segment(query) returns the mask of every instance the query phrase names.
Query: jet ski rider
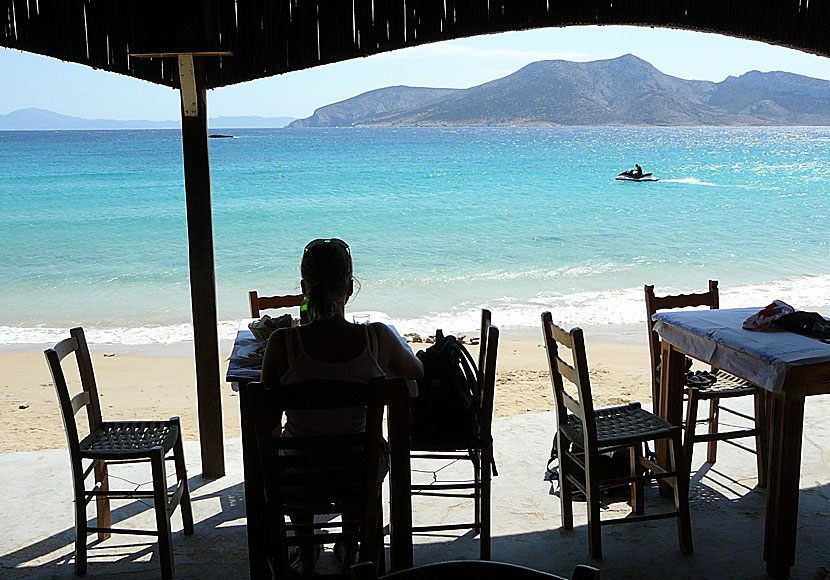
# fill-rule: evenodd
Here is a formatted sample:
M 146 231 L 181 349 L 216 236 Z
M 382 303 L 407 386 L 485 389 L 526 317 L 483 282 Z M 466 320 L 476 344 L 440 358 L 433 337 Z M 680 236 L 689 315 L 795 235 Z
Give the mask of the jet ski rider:
M 637 178 L 641 178 L 643 174 L 643 172 L 642 168 L 639 164 L 635 164 L 635 168 L 633 172 L 633 177 Z

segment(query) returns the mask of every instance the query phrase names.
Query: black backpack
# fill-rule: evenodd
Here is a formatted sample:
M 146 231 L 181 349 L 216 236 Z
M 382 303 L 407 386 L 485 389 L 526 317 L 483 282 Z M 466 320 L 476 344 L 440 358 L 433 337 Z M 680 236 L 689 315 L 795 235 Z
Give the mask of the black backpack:
M 630 450 L 626 448 L 599 454 L 597 472 L 600 479 L 610 479 L 625 478 L 630 476 Z M 551 495 L 559 495 L 558 485 L 559 481 L 559 462 L 557 444 L 558 432 L 554 436 L 550 457 L 547 463 L 547 468 L 544 479 L 551 482 Z M 612 487 L 606 485 L 600 487 L 600 492 L 611 498 L 623 497 L 631 490 L 629 484 L 620 484 Z M 585 486 L 585 477 L 584 470 L 572 460 L 571 465 L 571 473 Z M 578 501 L 585 501 L 584 495 L 578 489 L 573 488 L 573 500 Z M 567 440 L 568 449 L 575 452 L 578 447 Z
M 438 329 L 434 345 L 416 354 L 424 366 L 424 378 L 418 381 L 418 396 L 411 400 L 412 422 L 411 437 L 413 441 L 428 444 L 450 444 L 466 441 L 479 434 L 480 400 L 478 373 L 472 357 L 465 347 L 452 335 L 445 336 Z

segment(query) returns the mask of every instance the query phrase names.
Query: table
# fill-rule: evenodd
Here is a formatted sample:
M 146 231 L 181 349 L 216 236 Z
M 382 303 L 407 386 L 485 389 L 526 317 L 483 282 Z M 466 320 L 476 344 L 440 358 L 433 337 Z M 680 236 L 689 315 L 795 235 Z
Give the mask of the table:
M 249 560 L 251 579 L 271 578 L 264 545 L 267 538 L 265 516 L 265 499 L 257 453 L 255 434 L 249 401 L 245 389 L 239 389 L 239 384 L 260 380 L 262 359 L 246 359 L 238 356 L 239 350 L 258 343 L 246 325 L 253 319 L 241 320 L 225 379 L 239 392 L 245 499 Z M 390 489 L 390 563 L 392 571 L 412 568 L 412 533 L 409 417 L 408 404 L 411 387 L 404 379 L 388 380 L 387 421 L 389 442 L 391 447 L 389 483 Z
M 788 332 L 742 330 L 741 323 L 761 307 L 697 311 L 664 312 L 654 315 L 655 328 L 662 338 L 662 371 L 658 400 L 654 402 L 660 416 L 676 426 L 681 423 L 685 360 L 687 355 L 751 381 L 768 391 L 770 430 L 770 442 L 764 542 L 764 558 L 767 563 L 767 573 L 774 578 L 788 578 L 795 556 L 802 437 L 805 397 L 813 395 L 830 393 L 830 346 L 815 339 Z M 667 464 L 666 450 L 659 450 L 658 461 L 663 465 Z

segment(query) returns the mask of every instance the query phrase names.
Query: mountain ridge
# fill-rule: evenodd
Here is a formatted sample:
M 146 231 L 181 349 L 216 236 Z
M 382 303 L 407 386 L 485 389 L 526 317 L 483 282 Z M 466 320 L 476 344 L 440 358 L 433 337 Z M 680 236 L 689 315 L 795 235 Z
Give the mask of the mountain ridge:
M 465 89 L 430 89 L 422 87 L 384 87 L 317 109 L 311 117 L 292 122 L 289 127 L 408 126 L 552 126 L 564 125 L 701 126 L 756 126 L 830 125 L 830 82 L 790 73 L 749 71 L 739 77 L 731 76 L 720 82 L 682 79 L 663 73 L 649 63 L 630 53 L 616 58 L 587 62 L 552 60 L 531 63 L 504 77 Z M 397 93 L 406 89 L 406 99 Z

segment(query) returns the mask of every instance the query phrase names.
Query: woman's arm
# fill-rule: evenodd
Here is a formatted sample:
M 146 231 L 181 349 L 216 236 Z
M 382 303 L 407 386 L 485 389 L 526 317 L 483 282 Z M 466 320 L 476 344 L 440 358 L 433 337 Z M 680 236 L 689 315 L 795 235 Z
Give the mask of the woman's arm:
M 421 362 L 390 328 L 382 323 L 371 323 L 378 340 L 378 363 L 391 378 L 419 379 L 423 377 L 423 367 Z

